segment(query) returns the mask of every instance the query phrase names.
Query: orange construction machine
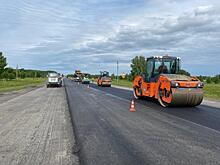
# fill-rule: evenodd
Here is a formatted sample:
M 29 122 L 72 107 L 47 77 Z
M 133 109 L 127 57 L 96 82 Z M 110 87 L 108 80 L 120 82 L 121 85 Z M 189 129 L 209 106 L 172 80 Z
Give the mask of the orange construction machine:
M 102 72 L 101 70 L 100 75 L 98 78 L 97 83 L 98 86 L 106 86 L 111 87 L 111 78 L 109 76 L 109 72 L 105 71 Z
M 166 107 L 171 105 L 178 106 L 196 106 L 202 103 L 203 97 L 203 90 L 204 84 L 197 78 L 184 75 L 177 74 L 180 69 L 180 58 L 168 56 L 158 56 L 150 57 L 146 59 L 146 74 L 136 76 L 133 82 L 133 86 L 134 94 L 135 98 L 139 98 L 144 96 L 156 98 L 163 107 Z

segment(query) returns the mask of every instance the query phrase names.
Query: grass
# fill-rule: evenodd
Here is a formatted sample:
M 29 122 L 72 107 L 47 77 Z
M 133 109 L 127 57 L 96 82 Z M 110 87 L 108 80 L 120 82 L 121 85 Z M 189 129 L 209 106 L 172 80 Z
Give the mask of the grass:
M 207 99 L 208 98 L 216 100 L 220 100 L 220 84 L 205 84 L 204 91 L 204 95 Z
M 25 79 L 9 80 L 5 81 L 7 80 L 0 80 L 0 93 L 15 91 L 23 89 L 29 87 L 34 87 L 45 83 L 46 79 L 44 78 L 25 78 Z
M 205 84 L 204 91 L 204 97 L 209 99 L 216 100 L 220 101 L 220 84 Z M 113 80 L 112 83 L 114 85 L 126 87 L 132 88 L 133 87 L 133 83 L 129 81 L 125 80 L 119 80 L 118 84 L 117 81 L 118 80 Z
M 119 80 L 117 84 L 117 80 L 113 79 L 115 80 L 112 80 L 112 85 L 114 85 L 126 87 L 133 88 L 133 82 L 131 82 L 127 80 Z

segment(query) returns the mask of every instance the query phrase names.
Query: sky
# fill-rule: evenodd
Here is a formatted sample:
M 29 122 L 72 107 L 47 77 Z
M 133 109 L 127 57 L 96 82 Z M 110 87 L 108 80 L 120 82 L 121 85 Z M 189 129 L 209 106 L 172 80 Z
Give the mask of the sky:
M 98 74 L 100 70 L 106 70 L 116 74 L 116 62 L 119 61 L 119 72 L 130 73 L 130 69 L 131 59 L 138 55 L 142 55 L 146 57 L 162 55 L 167 54 L 180 57 L 182 61 L 182 67 L 188 71 L 193 75 L 214 75 L 220 73 L 220 0 L 146 0 L 42 0 L 0 0 L 0 49 L 7 58 L 9 67 L 16 67 L 30 69 L 53 70 L 63 73 L 72 73 L 77 69 L 94 74 Z

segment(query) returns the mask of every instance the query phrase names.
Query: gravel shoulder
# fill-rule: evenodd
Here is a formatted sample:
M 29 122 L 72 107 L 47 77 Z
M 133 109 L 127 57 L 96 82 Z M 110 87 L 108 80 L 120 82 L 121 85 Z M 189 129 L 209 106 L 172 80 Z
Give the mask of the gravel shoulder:
M 21 95 L 23 95 L 36 89 L 42 87 L 42 85 L 38 85 L 40 86 L 30 87 L 28 87 L 20 90 L 8 92 L 5 92 L 1 93 L 0 91 L 0 103 L 2 103 L 9 100 L 17 97 Z
M 1 95 L 0 100 L 0 164 L 20 164 L 24 165 L 37 164 L 46 164 L 44 165 L 53 164 L 61 164 L 65 165 L 70 164 L 79 164 L 78 157 L 74 155 L 72 149 L 75 143 L 73 131 L 70 117 L 64 88 L 48 88 L 42 87 L 35 90 L 17 94 L 13 94 Z

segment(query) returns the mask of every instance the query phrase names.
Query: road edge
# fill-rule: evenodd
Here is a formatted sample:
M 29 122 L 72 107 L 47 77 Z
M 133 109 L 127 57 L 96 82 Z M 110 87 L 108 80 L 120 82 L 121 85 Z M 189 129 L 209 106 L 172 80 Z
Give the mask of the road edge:
M 70 101 L 69 99 L 67 90 L 66 85 L 64 79 L 63 82 L 63 86 L 65 89 L 66 98 L 69 112 L 71 121 L 73 134 L 75 141 L 75 142 L 72 147 L 72 154 L 73 154 L 78 157 L 79 163 L 80 165 L 82 162 L 80 152 L 80 147 L 79 138 L 77 134 L 77 131 L 75 126 L 75 122 L 73 118 L 73 114 L 70 107 Z

